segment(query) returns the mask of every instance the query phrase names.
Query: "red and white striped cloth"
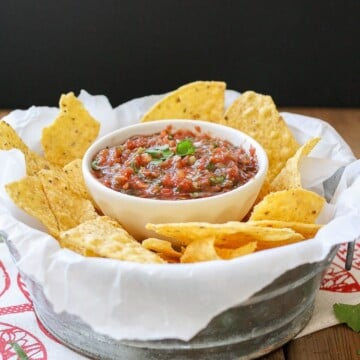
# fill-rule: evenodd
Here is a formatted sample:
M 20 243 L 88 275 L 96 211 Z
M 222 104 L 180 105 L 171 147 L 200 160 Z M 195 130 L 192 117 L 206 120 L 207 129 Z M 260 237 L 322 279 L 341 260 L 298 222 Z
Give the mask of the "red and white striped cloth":
M 28 292 L 12 260 L 5 244 L 0 244 L 0 354 L 2 360 L 17 360 L 18 358 L 12 343 L 18 344 L 26 354 L 29 360 L 61 360 L 65 359 L 74 360 L 86 359 L 86 358 L 68 349 L 59 342 L 48 332 L 37 318 Z M 297 336 L 302 336 L 333 325 L 337 323 L 331 306 L 336 303 L 356 304 L 360 302 L 360 242 L 355 245 L 355 255 L 351 272 L 344 269 L 346 250 L 346 245 L 341 246 L 332 264 L 325 275 L 324 279 L 317 297 L 313 316 L 307 327 Z

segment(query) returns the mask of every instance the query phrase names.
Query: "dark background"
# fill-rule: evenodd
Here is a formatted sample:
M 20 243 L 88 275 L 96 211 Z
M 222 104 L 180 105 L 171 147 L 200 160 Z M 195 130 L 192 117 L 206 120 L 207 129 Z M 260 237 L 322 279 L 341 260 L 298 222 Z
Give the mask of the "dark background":
M 272 95 L 279 106 L 360 106 L 360 1 L 315 1 L 229 1 L 225 0 L 139 1 L 64 1 L 0 0 L 0 108 L 25 108 L 31 105 L 56 105 L 61 93 L 72 90 L 76 93 L 83 88 L 93 94 L 106 94 L 113 106 L 135 97 L 166 92 L 193 80 L 222 80 L 227 82 L 228 87 L 240 91 L 249 89 Z

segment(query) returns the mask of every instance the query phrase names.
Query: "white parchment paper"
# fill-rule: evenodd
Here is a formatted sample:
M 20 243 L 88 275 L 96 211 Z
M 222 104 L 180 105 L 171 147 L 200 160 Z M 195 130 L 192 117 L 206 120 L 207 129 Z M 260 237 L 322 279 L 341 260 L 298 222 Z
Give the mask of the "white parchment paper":
M 360 160 L 356 160 L 349 147 L 333 128 L 321 120 L 283 112 L 283 117 L 299 142 L 303 143 L 311 137 L 319 135 L 322 139 L 302 166 L 303 183 L 305 187 L 324 195 L 323 182 L 342 166 L 346 167 L 332 201 L 321 214 L 320 222 L 328 223 L 318 233 L 315 239 L 283 247 L 260 252 L 229 261 L 216 261 L 192 264 L 145 265 L 108 259 L 86 258 L 66 249 L 61 249 L 55 239 L 45 233 L 41 224 L 17 208 L 8 197 L 4 189 L 6 183 L 19 179 L 25 175 L 25 166 L 22 154 L 18 150 L 0 151 L 0 160 L 3 170 L 0 174 L 0 229 L 6 233 L 20 254 L 20 259 L 17 264 L 20 270 L 42 285 L 45 294 L 56 312 L 66 311 L 80 317 L 96 331 L 118 339 L 150 340 L 168 338 L 189 340 L 208 324 L 213 317 L 225 310 L 242 302 L 288 270 L 302 264 L 316 262 L 325 258 L 334 244 L 352 241 L 360 237 Z M 80 97 L 87 109 L 101 124 L 101 136 L 122 126 L 138 122 L 141 116 L 160 96 L 150 96 L 130 101 L 113 109 L 105 96 L 93 96 L 82 90 Z M 42 128 L 53 121 L 58 112 L 58 108 L 32 107 L 27 110 L 18 110 L 11 113 L 5 118 L 32 149 L 41 153 L 40 140 Z M 233 91 L 227 91 L 226 98 L 227 105 L 239 95 Z

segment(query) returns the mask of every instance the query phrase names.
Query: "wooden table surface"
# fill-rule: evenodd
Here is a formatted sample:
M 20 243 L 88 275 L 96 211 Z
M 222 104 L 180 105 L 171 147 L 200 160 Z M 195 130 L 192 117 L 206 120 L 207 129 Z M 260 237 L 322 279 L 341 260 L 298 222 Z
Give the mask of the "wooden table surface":
M 360 360 L 360 335 L 344 325 L 337 325 L 289 342 L 281 348 L 268 355 L 261 358 L 263 360 Z M 351 147 L 356 157 L 360 159 L 360 108 L 306 108 L 302 107 L 296 108 L 281 108 L 280 110 L 312 116 L 326 121 L 333 126 Z M 4 110 L 0 110 L 0 120 L 8 111 Z

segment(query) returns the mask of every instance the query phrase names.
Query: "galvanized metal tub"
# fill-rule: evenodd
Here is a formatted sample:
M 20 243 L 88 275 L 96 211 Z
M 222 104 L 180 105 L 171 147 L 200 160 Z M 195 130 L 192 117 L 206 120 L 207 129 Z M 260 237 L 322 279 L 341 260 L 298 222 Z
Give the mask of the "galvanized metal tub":
M 155 341 L 119 341 L 107 336 L 95 332 L 81 319 L 66 312 L 55 313 L 51 305 L 46 298 L 40 285 L 24 274 L 21 274 L 30 292 L 37 315 L 45 327 L 57 338 L 68 347 L 93 359 L 159 360 L 172 359 L 212 359 L 216 360 L 239 359 L 254 359 L 270 352 L 286 343 L 302 330 L 312 316 L 315 298 L 319 288 L 324 271 L 331 262 L 335 255 L 338 247 L 334 247 L 323 261 L 309 264 L 304 264 L 285 273 L 245 302 L 218 315 L 205 328 L 189 341 L 182 341 L 170 339 Z M 3 235 L 13 257 L 16 261 L 19 257 L 10 239 Z M 236 286 L 236 278 L 233 285 Z

